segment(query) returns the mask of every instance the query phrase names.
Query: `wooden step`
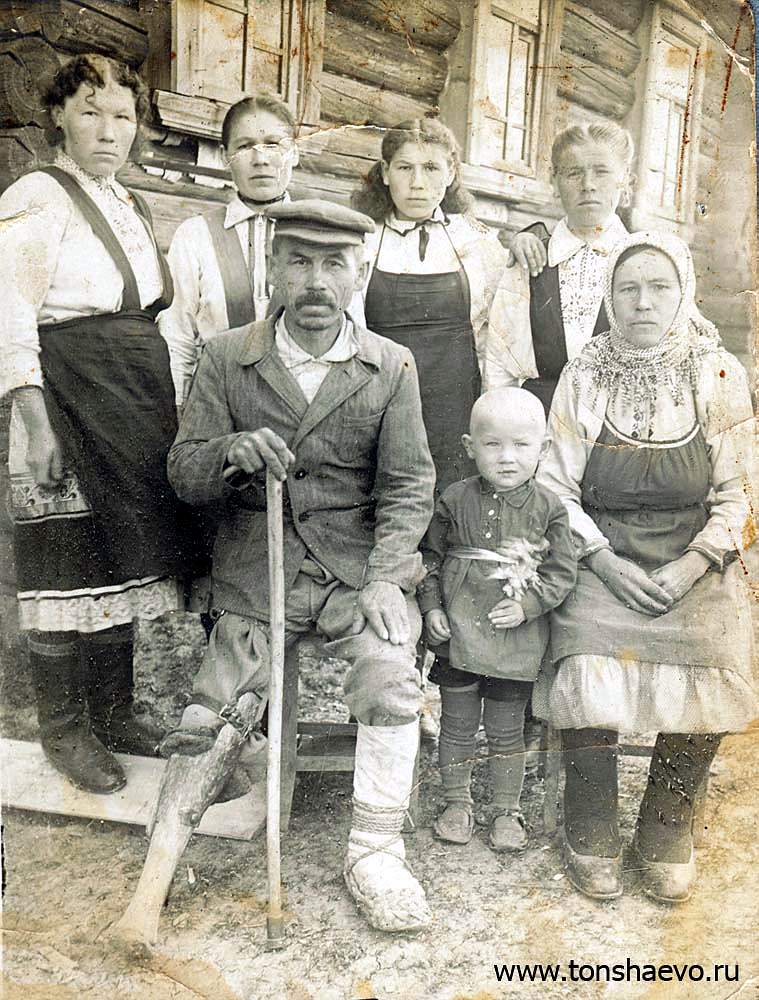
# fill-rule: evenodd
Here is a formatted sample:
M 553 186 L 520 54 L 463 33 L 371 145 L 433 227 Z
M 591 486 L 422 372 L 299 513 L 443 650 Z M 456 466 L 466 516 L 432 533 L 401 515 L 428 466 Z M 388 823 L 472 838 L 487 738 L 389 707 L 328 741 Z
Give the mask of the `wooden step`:
M 50 765 L 37 743 L 0 738 L 0 791 L 3 808 L 14 808 L 30 811 L 88 818 L 117 823 L 145 826 L 160 785 L 166 761 L 159 759 L 116 754 L 127 776 L 127 785 L 118 792 L 107 795 L 97 795 L 76 789 Z M 254 785 L 245 796 L 209 807 L 196 832 L 202 835 L 250 841 L 266 822 L 266 787 L 264 781 Z

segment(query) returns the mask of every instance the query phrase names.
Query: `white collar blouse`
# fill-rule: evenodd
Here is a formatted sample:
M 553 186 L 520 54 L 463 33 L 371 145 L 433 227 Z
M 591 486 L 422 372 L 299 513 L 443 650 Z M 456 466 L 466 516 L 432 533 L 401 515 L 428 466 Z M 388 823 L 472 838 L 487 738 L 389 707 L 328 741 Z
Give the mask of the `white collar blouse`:
M 4 307 L 0 314 L 0 395 L 22 385 L 42 385 L 39 355 L 38 327 L 84 316 L 113 313 L 122 308 L 123 282 L 120 272 L 87 222 L 57 181 L 47 174 L 34 170 L 11 185 L 0 198 L 0 286 L 4 291 Z M 161 270 L 152 236 L 135 210 L 129 193 L 113 177 L 101 178 L 88 174 L 64 153 L 59 153 L 55 163 L 76 179 L 104 215 L 126 255 L 134 273 L 143 309 L 159 299 L 162 291 Z

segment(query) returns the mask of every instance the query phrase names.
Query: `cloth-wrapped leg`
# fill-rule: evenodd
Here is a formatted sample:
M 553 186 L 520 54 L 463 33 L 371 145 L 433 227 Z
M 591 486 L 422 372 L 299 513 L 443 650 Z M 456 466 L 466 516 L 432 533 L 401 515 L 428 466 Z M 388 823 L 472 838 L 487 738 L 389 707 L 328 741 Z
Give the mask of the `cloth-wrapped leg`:
M 367 726 L 359 722 L 355 762 L 353 815 L 344 873 L 346 884 L 357 905 L 376 929 L 395 932 L 421 930 L 431 922 L 431 916 L 423 889 L 406 864 L 405 851 L 401 831 L 411 792 L 419 738 L 418 720 L 407 724 L 392 726 Z

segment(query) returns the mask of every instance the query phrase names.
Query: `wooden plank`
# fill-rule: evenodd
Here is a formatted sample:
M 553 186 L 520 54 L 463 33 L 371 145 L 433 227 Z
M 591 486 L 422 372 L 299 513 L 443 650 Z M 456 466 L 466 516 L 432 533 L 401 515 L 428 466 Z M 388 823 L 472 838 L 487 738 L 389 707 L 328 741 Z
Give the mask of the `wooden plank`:
M 635 88 L 633 82 L 605 68 L 578 64 L 576 57 L 562 56 L 562 63 L 557 80 L 557 93 L 573 102 L 598 113 L 615 119 L 623 119 L 629 112 L 635 103 Z
M 418 45 L 410 48 L 405 40 L 397 35 L 381 31 L 328 11 L 326 21 L 323 66 L 325 70 L 414 97 L 433 99 L 439 95 L 445 83 L 447 72 L 446 58 L 435 50 Z
M 355 125 L 373 125 L 391 127 L 405 120 L 422 117 L 436 110 L 436 107 L 397 93 L 324 71 L 320 83 L 322 96 L 321 109 L 323 118 L 329 121 L 343 122 Z
M 175 129 L 184 133 L 220 140 L 222 124 L 226 112 L 230 106 L 228 102 L 202 97 L 191 97 L 165 90 L 156 90 L 153 94 L 153 101 L 160 123 L 166 127 Z
M 356 737 L 358 729 L 357 723 L 329 722 L 319 722 L 299 721 L 297 731 L 299 735 L 317 736 L 321 737 L 338 736 L 349 736 Z
M 149 48 L 147 60 L 142 68 L 144 79 L 149 80 L 152 87 L 169 90 L 171 85 L 172 41 L 171 4 L 157 0 L 139 0 L 139 10 L 147 31 Z
M 111 822 L 145 826 L 157 795 L 167 761 L 116 754 L 127 776 L 127 785 L 119 792 L 109 795 L 96 795 L 76 789 L 48 763 L 38 743 L 0 738 L 0 761 L 2 806 L 31 811 L 89 818 Z M 264 824 L 266 812 L 265 786 L 263 782 L 254 786 L 246 796 L 209 807 L 196 832 L 203 835 L 250 841 Z
M 614 26 L 633 33 L 641 22 L 648 0 L 620 0 L 620 2 L 610 2 L 610 0 L 584 0 L 585 6 L 609 22 Z M 711 4 L 713 0 L 706 0 Z
M 299 755 L 296 759 L 296 772 L 301 773 L 305 772 L 312 773 L 322 773 L 331 772 L 340 773 L 353 771 L 355 764 L 355 755 L 336 756 L 316 754 L 318 755 Z
M 566 3 L 561 38 L 561 51 L 573 53 L 598 65 L 603 66 L 626 77 L 631 75 L 637 67 L 642 55 L 641 50 L 631 35 L 590 12 L 587 8 L 576 3 Z
M 386 33 L 391 32 L 403 38 L 412 49 L 417 44 L 426 45 L 441 50 L 447 49 L 456 39 L 461 28 L 461 14 L 456 0 L 414 0 L 413 4 L 405 0 L 328 0 L 327 9 L 351 18 L 359 23 L 371 25 Z
M 43 33 L 46 39 L 57 48 L 74 53 L 97 52 L 113 56 L 133 66 L 139 66 L 148 55 L 148 42 L 146 30 L 139 14 L 122 7 L 117 7 L 105 0 L 58 0 L 56 13 L 43 15 L 41 19 Z

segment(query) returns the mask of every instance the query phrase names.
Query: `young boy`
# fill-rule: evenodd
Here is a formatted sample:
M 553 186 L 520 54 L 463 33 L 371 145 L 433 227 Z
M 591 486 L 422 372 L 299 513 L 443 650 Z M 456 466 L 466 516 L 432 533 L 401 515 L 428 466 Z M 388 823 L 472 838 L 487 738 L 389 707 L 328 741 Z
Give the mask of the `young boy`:
M 470 784 L 476 737 L 482 716 L 488 742 L 494 813 L 489 844 L 496 851 L 520 850 L 528 843 L 519 804 L 524 774 L 524 712 L 548 642 L 548 612 L 562 603 L 576 582 L 576 559 L 565 507 L 555 495 L 533 481 L 537 465 L 549 446 L 542 403 L 524 389 L 508 388 L 486 392 L 473 406 L 469 434 L 462 435 L 466 451 L 476 463 L 479 475 L 454 484 L 443 493 L 421 548 L 428 573 L 418 592 L 430 644 L 449 643 L 449 660 L 439 658 L 429 678 L 441 686 L 442 709 L 439 757 L 446 807 L 434 824 L 434 833 L 442 840 L 465 845 L 471 838 L 474 825 Z

